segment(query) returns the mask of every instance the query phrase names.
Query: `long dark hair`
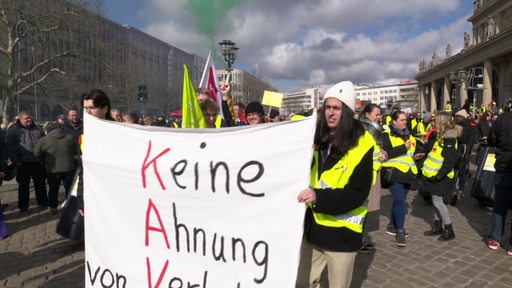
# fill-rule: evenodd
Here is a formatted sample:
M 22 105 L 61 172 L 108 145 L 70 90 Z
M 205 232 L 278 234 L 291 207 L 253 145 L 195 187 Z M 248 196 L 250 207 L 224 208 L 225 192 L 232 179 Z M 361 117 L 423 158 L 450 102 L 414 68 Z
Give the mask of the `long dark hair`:
M 340 123 L 333 134 L 331 134 L 330 129 L 327 124 L 327 122 L 323 107 L 319 111 L 314 139 L 314 144 L 319 147 L 326 148 L 331 144 L 331 152 L 335 153 L 337 157 L 341 158 L 343 156 L 353 147 L 356 145 L 359 139 L 365 132 L 364 127 L 360 121 L 354 118 L 355 114 L 348 106 L 343 103 Z
M 99 89 L 94 89 L 90 91 L 83 94 L 82 93 L 81 100 L 82 109 L 83 107 L 84 100 L 93 100 L 93 103 L 94 107 L 103 107 L 107 106 L 108 108 L 107 112 L 104 119 L 114 121 L 113 117 L 111 115 L 111 106 L 109 98 L 105 92 L 103 90 Z

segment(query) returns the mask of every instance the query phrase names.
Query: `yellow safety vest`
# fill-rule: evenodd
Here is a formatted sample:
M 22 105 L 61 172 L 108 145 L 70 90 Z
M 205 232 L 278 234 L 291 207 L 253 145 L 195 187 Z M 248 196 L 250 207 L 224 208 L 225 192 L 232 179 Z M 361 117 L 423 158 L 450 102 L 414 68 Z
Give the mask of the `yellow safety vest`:
M 452 112 L 452 105 L 450 104 L 446 104 L 445 109 L 446 112 Z
M 413 158 L 416 147 L 416 139 L 410 135 L 408 141 L 411 141 L 413 144 L 408 148 L 407 153 L 394 158 L 389 158 L 384 162 L 382 163 L 382 167 L 393 167 L 399 170 L 404 173 L 406 173 L 410 170 L 415 174 L 417 174 L 417 168 Z M 404 140 L 398 137 L 391 135 L 389 130 L 385 130 L 383 133 L 388 133 L 389 137 L 392 147 L 396 147 L 404 144 Z
M 417 127 L 418 122 L 416 118 L 415 118 L 411 120 L 411 129 L 415 129 L 416 125 Z
M 362 158 L 371 148 L 377 145 L 370 133 L 366 131 L 364 135 L 360 137 L 357 145 L 353 147 L 329 170 L 323 171 L 319 178 L 318 175 L 319 151 L 315 149 L 314 156 L 314 163 L 310 178 L 310 187 L 319 188 L 343 188 L 348 182 L 350 177 Z M 345 227 L 358 233 L 362 233 L 362 226 L 367 213 L 368 198 L 362 205 L 348 212 L 338 215 L 333 215 L 316 212 L 312 209 L 315 222 L 320 225 L 330 227 Z
M 417 128 L 418 126 L 417 130 L 417 134 L 420 134 L 425 135 L 427 133 L 428 127 L 431 125 L 429 124 L 426 125 L 424 121 L 420 121 L 422 122 L 418 123 Z
M 432 149 L 428 154 L 428 156 L 425 160 L 423 164 L 422 173 L 425 177 L 430 178 L 435 177 L 442 166 L 444 159 L 442 156 L 443 146 L 439 142 L 439 140 L 437 140 L 434 145 Z M 454 177 L 455 174 L 453 168 L 447 175 L 450 179 Z M 456 141 L 456 150 L 458 145 Z

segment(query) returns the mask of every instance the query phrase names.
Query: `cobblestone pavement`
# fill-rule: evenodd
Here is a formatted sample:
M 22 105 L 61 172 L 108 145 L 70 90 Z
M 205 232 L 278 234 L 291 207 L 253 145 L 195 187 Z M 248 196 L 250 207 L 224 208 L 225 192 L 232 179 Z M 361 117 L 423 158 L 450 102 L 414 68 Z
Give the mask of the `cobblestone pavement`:
M 389 212 L 392 202 L 391 196 L 387 190 L 382 190 L 381 210 L 369 216 L 367 225 L 371 239 L 376 245 L 377 249 L 368 254 L 358 254 L 351 287 L 512 287 L 512 256 L 508 256 L 505 250 L 491 251 L 484 244 L 482 238 L 488 231 L 490 224 L 490 210 L 479 205 L 477 201 L 468 195 L 455 206 L 448 205 L 457 239 L 444 243 L 435 238 L 424 236 L 423 232 L 428 229 L 433 217 L 433 207 L 429 204 L 415 191 L 410 192 L 407 200 L 409 213 L 406 217 L 406 228 L 409 235 L 406 248 L 399 248 L 395 245 L 394 237 L 385 233 L 385 227 L 389 220 Z M 50 214 L 47 209 L 41 210 L 32 202 L 28 215 L 20 216 L 17 207 L 17 186 L 15 181 L 4 183 L 0 189 L 0 198 L 4 204 L 9 204 L 4 213 L 10 234 L 7 239 L 0 241 L 0 287 L 18 288 L 23 287 L 65 288 L 85 286 L 84 251 L 83 244 L 65 240 L 55 233 L 58 216 Z M 505 238 L 510 234 L 508 223 Z

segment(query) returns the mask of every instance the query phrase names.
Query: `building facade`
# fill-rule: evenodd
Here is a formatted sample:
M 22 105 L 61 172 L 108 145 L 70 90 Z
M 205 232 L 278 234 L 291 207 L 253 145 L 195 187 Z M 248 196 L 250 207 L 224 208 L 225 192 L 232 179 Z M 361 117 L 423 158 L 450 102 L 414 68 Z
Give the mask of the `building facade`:
M 241 69 L 233 69 L 231 72 L 230 81 L 231 95 L 233 103 L 240 102 L 246 105 L 250 102 L 257 101 L 261 103 L 263 96 L 265 90 L 270 91 L 278 91 L 268 83 L 258 78 L 252 74 Z M 228 76 L 228 71 L 224 69 L 217 69 L 216 72 L 219 82 L 220 83 L 225 82 Z
M 421 63 L 417 78 L 420 96 L 420 109 L 428 111 L 443 110 L 448 100 L 455 108 L 461 107 L 467 102 L 472 103 L 473 107 L 486 106 L 492 101 L 496 102 L 498 107 L 502 107 L 508 98 L 512 96 L 512 1 L 496 0 L 475 0 L 474 5 L 474 13 L 468 20 L 472 25 L 472 32 L 464 34 L 464 48 L 458 53 L 442 61 L 433 58 L 428 65 Z M 469 74 L 468 80 L 459 82 L 450 80 L 450 75 L 462 70 Z
M 280 111 L 281 115 L 290 115 L 308 111 L 319 108 L 323 95 L 321 95 L 319 88 L 309 88 L 299 92 L 285 93 Z

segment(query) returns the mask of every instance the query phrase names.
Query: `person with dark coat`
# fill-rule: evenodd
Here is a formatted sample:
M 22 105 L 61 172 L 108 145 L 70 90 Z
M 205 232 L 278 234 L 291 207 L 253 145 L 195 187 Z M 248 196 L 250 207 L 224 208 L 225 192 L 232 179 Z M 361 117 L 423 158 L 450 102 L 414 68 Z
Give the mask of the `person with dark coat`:
M 479 119 L 478 124 L 477 122 L 476 126 L 478 133 L 478 138 L 487 138 L 488 135 L 492 125 L 491 116 L 490 112 L 486 112 L 482 114 L 482 115 Z
M 493 206 L 493 210 L 491 218 L 491 229 L 487 239 L 487 247 L 495 251 L 500 247 L 505 228 L 507 213 L 512 195 L 512 112 L 508 111 L 501 114 L 490 130 L 487 141 L 489 145 L 495 147 L 495 161 L 494 165 L 495 171 L 494 181 L 495 189 L 495 197 Z M 512 235 L 508 242 L 507 254 L 512 256 Z
M 67 120 L 63 125 L 62 123 L 62 128 L 63 132 L 64 132 L 71 135 L 75 139 L 78 141 L 79 137 L 83 134 L 83 121 L 81 120 L 78 112 L 77 109 L 70 109 L 67 114 Z
M 64 184 L 66 198 L 68 196 L 74 176 L 75 170 L 75 163 L 78 156 L 79 158 L 79 148 L 77 140 L 72 136 L 63 132 L 61 127 L 56 123 L 50 123 L 47 135 L 38 142 L 34 149 L 34 156 L 45 165 L 47 173 L 47 182 L 49 187 L 48 196 L 50 210 L 52 214 L 57 214 L 58 198 L 58 194 L 61 182 Z
M 436 131 L 427 144 L 427 149 L 428 153 L 422 168 L 422 190 L 431 194 L 434 207 L 434 222 L 432 228 L 424 233 L 427 236 L 440 235 L 439 240 L 444 241 L 454 239 L 455 237 L 449 212 L 443 200 L 444 196 L 453 192 L 453 187 L 455 186 L 456 174 L 454 170 L 456 165 L 459 160 L 459 155 L 457 151 L 457 139 L 462 135 L 462 127 L 454 124 L 450 113 L 446 112 L 441 112 L 435 116 L 436 118 L 435 124 Z M 441 227 L 444 222 L 445 228 Z
M 459 140 L 459 145 L 464 145 L 466 152 L 464 157 L 460 161 L 459 165 L 458 186 L 457 196 L 460 198 L 464 197 L 464 191 L 467 179 L 469 175 L 469 156 L 474 146 L 477 142 L 477 132 L 476 125 L 470 118 L 469 120 L 469 115 L 466 110 L 462 109 L 457 111 L 455 115 L 455 123 L 462 126 L 463 130 L 461 138 L 457 140 Z
M 21 111 L 18 116 L 16 123 L 9 131 L 7 137 L 7 149 L 11 161 L 17 165 L 16 181 L 18 182 L 18 206 L 20 213 L 24 213 L 28 211 L 30 195 L 30 180 L 33 179 L 37 203 L 41 207 L 48 207 L 48 198 L 46 192 L 46 171 L 44 165 L 37 160 L 34 154 L 34 148 L 38 141 L 45 136 L 43 129 L 32 120 L 32 115 L 27 111 Z

